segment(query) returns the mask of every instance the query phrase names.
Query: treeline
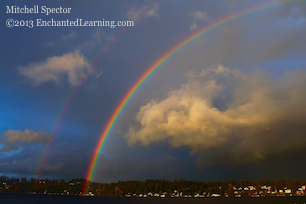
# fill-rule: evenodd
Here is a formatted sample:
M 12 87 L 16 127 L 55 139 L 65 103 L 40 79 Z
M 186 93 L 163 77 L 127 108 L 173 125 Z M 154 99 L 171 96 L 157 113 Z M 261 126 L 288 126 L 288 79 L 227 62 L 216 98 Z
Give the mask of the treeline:
M 306 185 L 306 181 L 292 180 L 280 179 L 282 180 L 268 180 L 256 182 L 247 180 L 236 181 L 232 180 L 226 182 L 220 181 L 207 182 L 197 181 L 175 180 L 176 181 L 158 180 L 134 181 L 120 181 L 116 183 L 102 183 L 90 182 L 89 189 L 93 194 L 98 195 L 117 196 L 129 194 L 158 193 L 160 194 L 165 192 L 169 195 L 175 191 L 182 192 L 183 195 L 193 195 L 197 193 L 202 194 L 204 193 L 209 194 L 217 193 L 223 195 L 224 193 L 233 194 L 233 189 L 241 187 L 242 188 L 252 186 L 256 187 L 257 189 L 261 189 L 261 186 L 271 186 L 271 190 L 289 188 L 296 192 L 301 185 Z M 50 193 L 52 194 L 57 193 L 62 194 L 77 195 L 82 192 L 85 179 L 73 179 L 68 181 L 62 180 L 37 179 L 13 178 L 2 176 L 0 179 L 0 191 L 5 192 L 32 193 Z
M 83 187 L 84 179 L 73 179 L 68 181 L 62 180 L 64 179 L 58 180 L 41 179 L 37 179 L 31 178 L 32 179 L 22 178 L 11 178 L 3 176 L 1 177 L 0 178 L 0 191 L 4 192 L 27 193 L 37 193 L 41 194 L 46 193 L 53 193 L 51 194 L 59 193 L 70 194 L 78 194 L 82 191 Z M 72 184 L 74 185 L 69 185 Z

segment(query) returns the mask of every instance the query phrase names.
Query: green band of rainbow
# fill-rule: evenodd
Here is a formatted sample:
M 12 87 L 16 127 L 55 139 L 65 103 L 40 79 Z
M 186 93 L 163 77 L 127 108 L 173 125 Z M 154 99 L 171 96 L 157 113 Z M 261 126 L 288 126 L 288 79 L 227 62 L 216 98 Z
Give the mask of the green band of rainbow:
M 289 1 L 281 3 L 268 3 L 255 7 L 250 8 L 240 12 L 230 15 L 215 22 L 205 27 L 193 34 L 188 37 L 174 47 L 166 53 L 153 64 L 137 81 L 125 95 L 111 116 L 106 125 L 100 137 L 89 166 L 88 171 L 86 175 L 86 179 L 83 190 L 84 195 L 88 189 L 88 185 L 93 175 L 96 165 L 98 157 L 105 141 L 109 135 L 119 117 L 124 109 L 135 94 L 148 79 L 164 64 L 173 56 L 181 50 L 204 35 L 213 30 L 225 24 L 247 15 L 249 15 L 261 11 L 280 6 L 286 4 L 301 2 L 305 2 L 306 0 L 302 0 L 296 1 Z

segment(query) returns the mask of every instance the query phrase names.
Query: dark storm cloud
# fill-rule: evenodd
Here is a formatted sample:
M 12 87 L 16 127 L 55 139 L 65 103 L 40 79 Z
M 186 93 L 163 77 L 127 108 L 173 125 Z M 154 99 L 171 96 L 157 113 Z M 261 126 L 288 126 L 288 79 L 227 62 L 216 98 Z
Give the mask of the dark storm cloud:
M 136 161 L 131 158 L 128 159 L 119 157 L 111 158 L 107 158 L 104 156 L 102 156 L 96 169 L 94 177 L 94 180 L 105 182 L 115 182 L 119 180 L 125 181 L 126 180 L 135 180 L 158 179 L 163 179 L 172 180 L 176 179 L 181 176 L 185 176 L 192 171 L 193 163 L 186 161 L 178 161 L 172 157 L 166 155 L 163 161 L 158 161 L 150 159 L 143 161 Z
M 48 150 L 46 155 L 41 159 L 43 152 L 40 148 L 24 148 L 18 152 L 5 158 L 0 158 L 0 173 L 4 175 L 16 175 L 35 178 L 40 165 L 43 164 L 39 174 L 44 178 L 61 178 L 65 179 L 78 178 L 84 178 L 88 169 L 90 159 L 93 153 L 85 149 L 72 146 L 67 144 L 64 144 L 59 146 L 53 146 Z M 94 173 L 93 180 L 100 182 L 116 182 L 119 180 L 135 180 L 158 179 L 166 179 L 173 180 L 189 171 L 192 164 L 189 162 L 178 162 L 175 158 L 166 155 L 162 161 L 149 160 L 143 161 L 136 161 L 131 158 L 127 159 L 118 156 L 114 157 L 105 157 L 105 155 L 101 155 Z
M 63 144 L 59 146 L 53 146 L 47 151 L 46 156 L 44 150 L 47 147 L 25 147 L 20 151 L 12 155 L 0 159 L 1 174 L 15 174 L 29 177 L 36 176 L 38 170 L 40 165 L 42 164 L 42 167 L 40 171 L 40 176 L 47 178 L 61 178 L 65 179 L 78 178 L 83 178 L 87 169 L 89 155 L 88 151 L 84 149 L 71 146 L 72 145 Z

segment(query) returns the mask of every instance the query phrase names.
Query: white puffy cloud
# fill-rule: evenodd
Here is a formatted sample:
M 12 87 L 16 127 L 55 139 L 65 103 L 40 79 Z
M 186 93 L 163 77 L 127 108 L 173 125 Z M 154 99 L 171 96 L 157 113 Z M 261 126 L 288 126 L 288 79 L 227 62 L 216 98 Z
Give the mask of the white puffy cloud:
M 248 163 L 261 161 L 272 155 L 306 147 L 306 109 L 305 105 L 306 101 L 305 70 L 294 70 L 288 71 L 282 76 L 272 78 L 266 73 L 258 71 L 250 74 L 246 74 L 238 70 L 231 70 L 221 65 L 204 70 L 199 73 L 190 73 L 188 83 L 182 85 L 180 89 L 170 92 L 167 98 L 162 100 L 153 100 L 146 105 L 141 107 L 136 116 L 137 125 L 130 127 L 125 137 L 130 146 L 136 143 L 147 145 L 158 142 L 168 142 L 174 147 L 189 147 L 192 154 L 199 155 L 199 165 L 204 168 L 219 165 Z
M 207 15 L 207 13 L 199 11 L 196 11 L 190 14 L 190 16 L 191 16 L 196 20 L 208 20 Z
M 4 144 L 4 146 L 0 149 L 0 153 L 5 152 L 12 151 L 10 150 L 18 149 L 20 144 L 35 143 L 47 143 L 50 138 L 46 132 L 42 131 L 40 131 L 36 132 L 32 130 L 26 129 L 23 131 L 19 130 L 15 130 L 9 129 L 0 137 L 0 143 Z
M 153 16 L 159 17 L 158 10 L 159 12 L 159 5 L 158 3 L 154 3 L 152 4 L 146 5 L 142 7 L 139 9 L 131 8 L 133 9 L 129 10 L 127 14 L 129 19 L 135 21 L 139 21 L 143 19 L 145 19 L 149 17 L 155 17 Z
M 35 62 L 27 66 L 20 67 L 18 73 L 28 78 L 34 86 L 40 85 L 45 82 L 52 81 L 58 84 L 64 76 L 67 76 L 69 82 L 72 84 L 76 83 L 80 77 L 87 77 L 87 75 L 93 73 L 93 69 L 89 64 L 87 60 L 79 51 L 75 50 L 74 52 L 68 53 L 61 56 L 57 56 L 49 57 L 46 61 L 37 63 Z
M 190 30 L 194 30 L 198 29 L 197 24 L 194 22 L 193 22 L 190 27 Z
M 193 30 L 198 29 L 197 22 L 201 22 L 206 21 L 208 20 L 207 13 L 199 11 L 196 11 L 194 12 L 189 15 L 192 19 L 192 24 L 191 22 L 190 30 Z

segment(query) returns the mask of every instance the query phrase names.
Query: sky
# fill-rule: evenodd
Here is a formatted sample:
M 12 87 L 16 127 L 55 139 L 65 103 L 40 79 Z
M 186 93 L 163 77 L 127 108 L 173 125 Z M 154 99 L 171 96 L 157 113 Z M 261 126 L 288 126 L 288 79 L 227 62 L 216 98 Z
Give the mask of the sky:
M 121 181 L 155 179 L 208 181 L 286 179 L 306 180 L 305 170 L 306 130 L 306 1 L 270 0 L 222 0 L 218 1 L 204 0 L 108 0 L 70 1 L 6 0 L 0 2 L 1 13 L 0 68 L 0 175 L 17 177 L 63 179 L 85 178 L 99 139 L 111 116 L 126 94 L 143 74 L 166 53 L 193 34 L 228 17 L 253 8 L 263 8 L 218 26 L 187 45 L 168 60 L 141 86 L 122 112 L 102 147 L 92 177 L 92 181 L 108 183 Z M 48 21 L 79 21 L 132 21 L 134 26 L 79 26 L 43 26 L 37 22 Z M 38 13 L 10 13 L 7 7 L 33 8 L 37 5 Z M 45 13 L 43 8 L 61 8 L 68 13 Z M 275 6 L 266 9 L 267 3 Z

